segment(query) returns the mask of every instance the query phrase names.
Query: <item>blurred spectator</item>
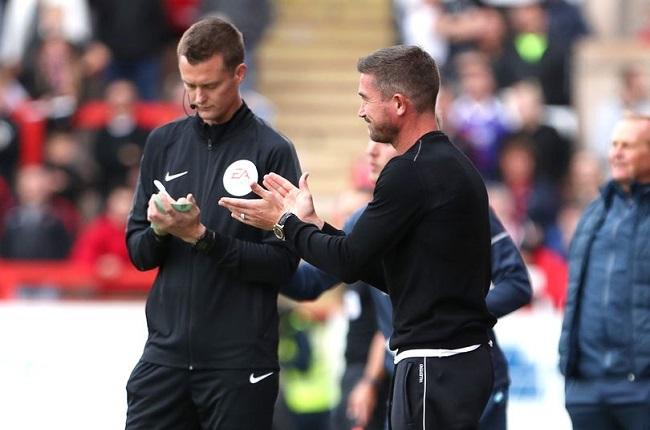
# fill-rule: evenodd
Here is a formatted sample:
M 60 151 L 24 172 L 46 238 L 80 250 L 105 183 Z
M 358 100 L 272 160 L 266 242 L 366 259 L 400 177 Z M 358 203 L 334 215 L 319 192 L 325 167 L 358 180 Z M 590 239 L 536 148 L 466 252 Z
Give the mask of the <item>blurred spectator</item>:
M 515 206 L 515 220 L 522 226 L 528 218 L 545 230 L 554 224 L 559 204 L 559 195 L 556 191 L 545 179 L 536 177 L 536 156 L 534 144 L 528 136 L 520 134 L 514 134 L 506 140 L 499 158 L 499 167 L 501 179 L 514 198 Z
M 445 10 L 441 0 L 414 0 L 409 2 L 404 2 L 403 17 L 401 24 L 403 39 L 403 43 L 407 45 L 415 45 L 419 46 L 431 55 L 436 61 L 439 67 L 443 67 L 447 60 L 449 47 L 447 37 L 439 28 L 439 24 L 445 13 Z
M 533 292 L 533 306 L 551 306 L 555 309 L 563 310 L 566 299 L 566 292 L 568 269 L 567 263 L 561 254 L 548 247 L 544 243 L 544 232 L 532 222 L 525 223 L 524 236 L 520 248 L 521 254 L 529 270 Z
M 70 127 L 70 122 L 79 102 L 81 92 L 82 76 L 80 57 L 71 45 L 62 38 L 49 38 L 41 41 L 34 53 L 33 62 L 26 63 L 21 76 L 21 80 L 32 97 L 39 101 L 38 106 L 42 114 L 48 119 L 50 128 L 66 129 Z
M 544 4 L 548 12 L 549 24 L 549 33 L 556 35 L 561 43 L 570 46 L 580 38 L 589 35 L 590 31 L 590 27 L 584 15 L 580 6 L 581 1 L 577 2 L 574 0 L 570 1 L 564 0 L 544 0 Z
M 576 202 L 568 202 L 562 205 L 558 214 L 555 228 L 546 232 L 546 241 L 552 249 L 560 255 L 566 260 L 568 258 L 569 248 L 573 236 L 584 207 L 580 204 Z
M 140 160 L 148 132 L 138 126 L 135 109 L 138 96 L 136 88 L 130 81 L 119 80 L 111 83 L 106 89 L 105 100 L 109 108 L 108 120 L 105 126 L 96 133 L 93 139 L 93 157 L 97 167 L 97 188 L 104 199 L 110 190 L 118 186 L 124 186 L 135 187 L 135 181 Z
M 464 150 L 486 180 L 495 178 L 502 137 L 509 131 L 509 121 L 504 107 L 495 92 L 495 83 L 492 71 L 484 55 L 474 51 L 461 54 L 457 57 L 456 61 L 460 82 L 460 91 L 457 98 L 452 102 L 449 118 L 449 124 L 455 132 L 455 136 L 459 141 L 459 145 L 465 145 Z
M 609 98 L 598 107 L 594 124 L 590 127 L 591 131 L 588 135 L 588 146 L 593 148 L 602 160 L 606 161 L 611 143 L 611 133 L 617 121 L 625 111 L 640 112 L 650 115 L 650 93 L 649 72 L 640 64 L 627 64 L 622 67 L 618 75 L 619 89 L 617 98 Z
M 561 34 L 550 32 L 549 15 L 541 1 L 517 3 L 508 9 L 508 15 L 512 34 L 507 43 L 503 54 L 498 61 L 497 70 L 506 74 L 499 76 L 499 87 L 507 87 L 520 80 L 533 79 L 538 81 L 541 86 L 546 103 L 553 105 L 570 105 L 570 80 L 569 62 L 572 45 L 561 38 Z
M 502 184 L 497 182 L 487 182 L 486 186 L 488 194 L 490 206 L 510 236 L 517 247 L 520 247 L 524 236 L 524 227 L 525 223 L 516 218 L 516 212 L 514 198 L 512 194 L 508 188 Z
M 20 67 L 28 63 L 29 51 L 37 45 L 39 40 L 45 40 L 53 37 L 61 39 L 74 46 L 81 47 L 88 41 L 91 32 L 87 0 L 8 0 L 4 17 L 0 25 L 0 62 L 11 67 Z
M 529 137 L 534 144 L 536 155 L 536 174 L 559 190 L 567 175 L 572 153 L 572 143 L 560 135 L 554 127 L 543 123 L 544 115 L 544 104 L 541 89 L 535 82 L 525 81 L 520 81 L 508 90 L 507 105 L 518 126 L 518 133 Z
M 4 180 L 6 184 L 12 184 L 15 172 L 19 159 L 19 140 L 18 127 L 11 118 L 9 105 L 5 100 L 5 94 L 11 90 L 8 87 L 8 83 L 4 75 L 5 69 L 0 68 L 0 177 Z
M 87 182 L 80 167 L 84 161 L 82 146 L 72 133 L 66 132 L 53 132 L 48 136 L 44 146 L 44 165 L 48 171 L 50 178 L 49 186 L 52 191 L 51 203 L 54 210 L 72 236 L 76 235 L 81 223 L 79 210 L 82 194 L 85 190 Z
M 170 29 L 174 37 L 180 37 L 194 22 L 198 20 L 199 12 L 199 8 L 202 0 L 163 0 L 166 18 Z
M 136 84 L 140 97 L 146 100 L 156 100 L 161 90 L 162 69 L 161 60 L 161 53 L 169 35 L 162 2 L 158 0 L 89 0 L 94 18 L 95 39 L 86 56 L 95 69 L 102 69 L 106 67 L 106 77 L 109 82 L 118 79 L 129 79 Z
M 565 404 L 575 430 L 608 429 L 648 429 L 650 413 L 650 302 L 650 267 L 648 263 L 650 224 L 650 116 L 629 115 L 621 119 L 614 128 L 609 158 L 612 179 L 606 183 L 597 199 L 584 211 L 572 242 L 569 259 L 570 269 L 567 302 L 559 345 L 560 369 L 565 377 Z
M 18 204 L 8 212 L 6 216 L 0 241 L 0 254 L 3 258 L 35 260 L 48 259 L 63 259 L 67 257 L 71 243 L 71 239 L 61 219 L 58 218 L 51 206 L 52 191 L 50 185 L 50 177 L 48 173 L 42 166 L 32 165 L 20 169 L 17 175 L 16 189 Z
M 72 250 L 71 257 L 74 262 L 91 267 L 101 278 L 110 282 L 118 281 L 116 278 L 125 266 L 131 266 L 124 238 L 124 232 L 126 228 L 126 221 L 133 197 L 131 188 L 119 187 L 111 191 L 107 199 L 105 211 L 90 223 L 79 236 Z
M 29 98 L 29 94 L 15 77 L 15 73 L 8 67 L 2 66 L 0 62 L 0 112 L 4 112 L 5 115 L 13 112 L 18 106 L 20 104 Z
M 503 74 L 507 72 L 498 69 L 504 65 L 498 61 L 503 54 L 509 30 L 507 21 L 505 15 L 502 11 L 495 8 L 486 8 L 481 8 L 477 25 L 480 26 L 476 35 L 475 48 L 487 56 L 492 67 L 497 85 L 500 86 Z
M 592 152 L 585 149 L 574 154 L 570 164 L 568 180 L 563 201 L 568 202 L 573 202 L 583 209 L 585 207 L 599 195 L 599 188 L 605 179 L 604 170 L 604 166 L 600 159 Z
M 331 302 L 321 300 L 314 302 L 304 302 L 280 316 L 278 355 L 282 371 L 281 386 L 283 407 L 288 411 L 289 426 L 296 430 L 329 430 L 330 411 L 338 401 L 339 391 L 333 371 L 332 355 L 326 340 L 327 321 L 333 309 Z M 283 430 L 287 427 L 279 427 L 276 419 L 276 427 Z
M 24 23 L 28 25 L 25 46 L 15 60 L 7 60 L 18 74 L 18 77 L 31 97 L 39 101 L 35 106 L 48 121 L 50 126 L 59 127 L 66 127 L 79 102 L 82 86 L 83 71 L 79 53 L 80 44 L 84 42 L 88 34 L 87 24 L 69 23 L 71 18 L 82 22 L 88 11 L 80 6 L 81 11 L 69 9 L 69 3 L 53 0 L 45 0 L 41 2 L 26 2 L 34 10 L 29 10 L 29 20 Z M 20 35 L 12 35 L 13 41 L 20 45 Z M 15 19 L 25 19 L 22 15 Z
M 51 174 L 51 187 L 54 191 L 55 195 L 64 199 L 73 204 L 77 204 L 86 182 L 81 166 L 85 162 L 84 151 L 82 145 L 72 132 L 52 132 L 47 137 L 44 147 L 44 163 Z
M 5 217 L 10 208 L 14 207 L 14 200 L 12 192 L 10 187 L 8 183 L 4 177 L 0 176 L 0 226 L 3 226 L 4 224 Z M 2 231 L 0 227 L 0 238 L 2 235 Z M 0 253 L 1 255 L 1 248 Z

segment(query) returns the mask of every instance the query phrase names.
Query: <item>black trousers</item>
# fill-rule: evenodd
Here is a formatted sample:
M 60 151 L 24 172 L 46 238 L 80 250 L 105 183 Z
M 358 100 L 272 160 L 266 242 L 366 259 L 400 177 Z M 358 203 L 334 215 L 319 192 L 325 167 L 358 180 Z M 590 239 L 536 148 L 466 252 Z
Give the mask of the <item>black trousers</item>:
M 271 430 L 274 403 L 278 392 L 278 370 L 192 370 L 167 367 L 140 361 L 133 370 L 126 387 L 128 404 L 126 424 L 126 430 L 146 429 Z
M 420 357 L 404 359 L 397 364 L 393 381 L 392 402 L 389 419 L 392 430 L 428 430 L 433 429 L 456 430 L 478 430 L 479 420 L 491 394 L 493 382 L 493 371 L 489 347 L 482 346 L 473 351 L 442 358 Z

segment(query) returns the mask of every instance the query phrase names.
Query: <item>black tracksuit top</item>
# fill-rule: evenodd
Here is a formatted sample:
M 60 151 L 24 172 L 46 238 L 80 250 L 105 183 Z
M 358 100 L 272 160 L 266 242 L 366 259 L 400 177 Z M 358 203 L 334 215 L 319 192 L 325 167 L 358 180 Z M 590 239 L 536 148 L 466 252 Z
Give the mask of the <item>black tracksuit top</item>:
M 442 348 L 452 349 L 488 342 L 488 330 L 496 321 L 487 309 L 485 301 L 491 279 L 490 236 L 487 193 L 481 177 L 468 159 L 449 140 L 442 132 L 428 132 L 405 153 L 390 160 L 379 176 L 372 200 L 347 237 L 328 226 L 322 231 L 291 216 L 284 225 L 287 239 L 305 260 L 349 283 L 360 279 L 387 292 L 392 300 L 394 333 L 390 341 L 391 349 Z
M 243 224 L 231 218 L 229 211 L 216 203 L 223 196 L 257 198 L 253 192 L 246 193 L 246 186 L 257 173 L 259 183 L 267 172 L 277 172 L 297 184 L 301 169 L 293 145 L 256 116 L 244 104 L 227 124 L 207 126 L 195 115 L 165 125 L 152 131 L 146 143 L 132 211 L 129 216 L 126 236 L 130 259 L 139 270 L 160 268 L 146 303 L 148 334 L 142 360 L 161 365 L 183 368 L 240 369 L 277 369 L 278 318 L 277 311 L 277 296 L 279 287 L 290 279 L 297 266 L 298 259 L 285 243 L 276 239 L 272 234 Z M 216 244 L 207 254 L 197 251 L 189 244 L 169 235 L 162 239 L 155 236 L 146 217 L 147 206 L 151 195 L 158 192 L 153 183 L 154 178 L 163 182 L 170 195 L 175 199 L 193 193 L 201 211 L 200 219 L 205 226 L 216 233 Z

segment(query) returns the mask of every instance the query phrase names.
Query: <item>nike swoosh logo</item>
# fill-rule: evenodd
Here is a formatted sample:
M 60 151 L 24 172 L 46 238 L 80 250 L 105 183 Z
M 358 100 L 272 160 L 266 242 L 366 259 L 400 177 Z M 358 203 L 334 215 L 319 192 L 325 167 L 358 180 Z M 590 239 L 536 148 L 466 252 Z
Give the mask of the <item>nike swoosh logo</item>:
M 271 373 L 264 374 L 256 377 L 252 372 L 250 375 L 249 380 L 251 384 L 255 384 L 259 382 L 264 379 L 265 379 L 273 374 L 273 372 L 269 372 Z
M 165 180 L 167 182 L 183 176 L 188 173 L 188 171 L 184 171 L 176 174 L 171 175 L 169 172 L 166 173 Z

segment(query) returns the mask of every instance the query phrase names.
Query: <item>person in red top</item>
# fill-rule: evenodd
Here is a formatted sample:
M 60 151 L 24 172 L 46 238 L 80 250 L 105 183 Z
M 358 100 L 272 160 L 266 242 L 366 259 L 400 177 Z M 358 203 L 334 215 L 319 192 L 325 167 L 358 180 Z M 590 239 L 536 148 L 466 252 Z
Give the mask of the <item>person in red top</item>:
M 110 192 L 107 200 L 105 212 L 92 221 L 79 236 L 73 248 L 72 255 L 72 260 L 76 263 L 89 266 L 94 270 L 101 279 L 106 280 L 105 289 L 109 290 L 115 287 L 115 277 L 126 267 L 131 267 L 126 244 L 123 237 L 126 226 L 126 221 L 134 193 L 127 187 L 117 187 Z

